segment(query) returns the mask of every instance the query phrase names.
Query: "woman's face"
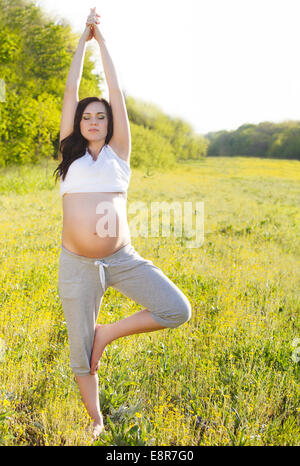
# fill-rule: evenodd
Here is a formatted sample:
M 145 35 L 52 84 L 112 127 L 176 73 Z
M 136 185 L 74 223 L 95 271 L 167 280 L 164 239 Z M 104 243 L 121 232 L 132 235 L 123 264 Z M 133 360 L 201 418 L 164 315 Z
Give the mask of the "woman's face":
M 82 136 L 86 138 L 89 142 L 105 139 L 107 135 L 108 123 L 108 117 L 105 105 L 101 102 L 92 102 L 87 105 L 83 112 L 82 117 L 80 123 L 80 129 Z

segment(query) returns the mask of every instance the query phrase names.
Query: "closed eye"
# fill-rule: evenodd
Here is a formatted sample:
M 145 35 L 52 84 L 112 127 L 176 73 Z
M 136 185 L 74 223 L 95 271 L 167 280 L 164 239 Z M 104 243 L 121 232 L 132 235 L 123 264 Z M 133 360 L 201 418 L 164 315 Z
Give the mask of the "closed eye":
M 91 118 L 87 117 L 84 116 L 83 118 L 84 120 L 88 120 Z M 105 117 L 106 116 L 102 116 L 98 117 L 98 119 L 104 119 Z

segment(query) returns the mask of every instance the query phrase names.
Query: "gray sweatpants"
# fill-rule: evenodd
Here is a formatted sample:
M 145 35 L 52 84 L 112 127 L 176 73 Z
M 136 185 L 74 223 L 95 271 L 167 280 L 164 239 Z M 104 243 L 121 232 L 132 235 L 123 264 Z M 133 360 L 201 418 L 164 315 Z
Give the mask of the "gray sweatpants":
M 90 373 L 90 361 L 92 350 L 96 323 L 103 296 L 109 285 L 149 310 L 153 318 L 163 326 L 173 328 L 177 327 L 191 319 L 191 306 L 189 301 L 183 293 L 152 261 L 142 258 L 130 242 L 109 256 L 99 259 L 86 257 L 78 255 L 68 250 L 61 245 L 61 252 L 59 258 L 59 295 L 61 300 L 67 326 L 70 350 L 70 365 L 75 375 L 85 375 Z

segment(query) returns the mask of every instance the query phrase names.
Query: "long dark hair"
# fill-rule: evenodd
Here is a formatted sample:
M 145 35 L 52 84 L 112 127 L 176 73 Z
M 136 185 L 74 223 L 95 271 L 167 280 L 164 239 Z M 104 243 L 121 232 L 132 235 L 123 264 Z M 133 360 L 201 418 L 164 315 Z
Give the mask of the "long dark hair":
M 61 175 L 63 182 L 73 161 L 83 156 L 86 151 L 88 143 L 87 139 L 82 136 L 80 129 L 80 122 L 84 111 L 88 104 L 96 101 L 101 102 L 105 105 L 108 119 L 107 135 L 105 140 L 105 144 L 108 144 L 113 134 L 113 116 L 111 107 L 108 101 L 104 98 L 92 97 L 88 97 L 79 101 L 76 109 L 73 132 L 68 136 L 61 140 L 59 147 L 59 149 L 62 155 L 62 161 L 54 171 L 53 176 L 57 171 L 55 178 L 55 184 Z

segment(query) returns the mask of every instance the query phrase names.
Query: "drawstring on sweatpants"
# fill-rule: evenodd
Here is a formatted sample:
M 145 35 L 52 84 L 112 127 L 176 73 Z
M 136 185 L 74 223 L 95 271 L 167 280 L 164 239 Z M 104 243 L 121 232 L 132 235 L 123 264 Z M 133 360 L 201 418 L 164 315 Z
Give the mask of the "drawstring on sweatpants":
M 103 294 L 105 291 L 105 272 L 104 267 L 108 267 L 108 263 L 107 265 L 106 263 L 101 261 L 102 260 L 98 260 L 94 262 L 95 267 L 96 266 L 99 266 L 99 272 L 100 282 L 102 286 L 103 290 Z

